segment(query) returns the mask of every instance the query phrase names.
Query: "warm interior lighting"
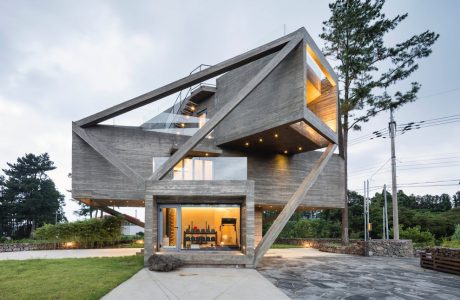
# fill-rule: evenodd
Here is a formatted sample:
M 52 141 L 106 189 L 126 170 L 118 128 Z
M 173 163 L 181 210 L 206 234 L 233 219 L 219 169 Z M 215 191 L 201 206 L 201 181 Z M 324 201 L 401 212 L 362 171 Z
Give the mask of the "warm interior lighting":
M 263 142 L 263 139 L 261 138 L 260 137 L 259 142 Z
M 63 245 L 67 248 L 70 248 L 74 246 L 74 242 L 67 242 Z
M 249 142 L 246 142 L 245 145 L 247 147 L 250 145 Z
M 183 123 L 181 123 L 181 127 L 184 128 L 185 126 L 185 124 Z
M 209 156 L 209 154 L 207 153 L 205 153 L 205 156 Z
M 195 111 L 195 107 L 193 106 L 192 105 L 190 109 L 192 110 L 190 111 Z
M 302 151 L 303 148 L 302 147 L 298 147 L 298 150 L 301 151 Z
M 276 132 L 274 136 L 276 138 L 278 138 L 278 134 Z
M 284 154 L 288 154 L 288 151 L 286 150 L 284 150 Z

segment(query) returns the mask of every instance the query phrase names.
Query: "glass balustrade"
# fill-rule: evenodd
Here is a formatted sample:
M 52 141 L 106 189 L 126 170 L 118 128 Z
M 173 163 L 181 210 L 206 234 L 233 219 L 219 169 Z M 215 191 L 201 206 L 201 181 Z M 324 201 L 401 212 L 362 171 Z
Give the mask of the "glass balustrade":
M 247 157 L 194 157 L 192 158 L 186 158 L 180 161 L 167 176 L 166 179 L 177 180 L 247 180 Z M 157 170 L 169 157 L 153 157 L 153 172 Z
M 151 131 L 180 135 L 191 136 L 195 134 L 208 120 L 205 116 L 201 116 L 197 117 L 175 114 L 163 112 L 146 122 L 141 125 L 142 130 Z M 208 139 L 212 138 L 212 134 L 207 136 Z

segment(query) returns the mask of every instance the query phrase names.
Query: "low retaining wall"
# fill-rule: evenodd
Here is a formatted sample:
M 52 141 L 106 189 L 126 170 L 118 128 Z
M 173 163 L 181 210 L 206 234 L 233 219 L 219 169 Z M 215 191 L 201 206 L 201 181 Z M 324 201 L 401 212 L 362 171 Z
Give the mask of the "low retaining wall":
M 14 252 L 21 251 L 42 250 L 51 250 L 56 248 L 57 247 L 54 243 L 49 244 L 45 244 L 39 243 L 41 244 L 27 243 L 7 243 L 5 244 L 0 244 L 0 252 Z
M 396 257 L 414 257 L 414 252 L 413 245 L 411 240 L 371 240 L 367 242 L 367 252 L 369 256 L 375 256 Z
M 343 254 L 376 256 L 397 257 L 414 257 L 414 252 L 413 245 L 411 240 L 371 240 L 367 242 L 360 240 L 351 240 L 348 246 L 341 245 L 341 239 L 317 239 L 295 238 L 285 239 L 287 238 L 281 238 L 276 241 L 277 243 L 295 245 L 313 248 L 326 252 L 338 253 Z

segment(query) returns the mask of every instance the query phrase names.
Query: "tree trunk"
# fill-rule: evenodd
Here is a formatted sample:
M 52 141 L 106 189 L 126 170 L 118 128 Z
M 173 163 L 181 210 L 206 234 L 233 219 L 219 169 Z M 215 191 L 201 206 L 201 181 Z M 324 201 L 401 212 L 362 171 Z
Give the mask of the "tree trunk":
M 344 162 L 344 207 L 342 210 L 342 244 L 347 245 L 349 242 L 349 227 L 348 204 L 348 154 L 347 148 L 348 144 L 348 117 L 346 114 L 344 117 L 344 123 L 342 129 L 343 136 L 342 137 L 342 147 Z

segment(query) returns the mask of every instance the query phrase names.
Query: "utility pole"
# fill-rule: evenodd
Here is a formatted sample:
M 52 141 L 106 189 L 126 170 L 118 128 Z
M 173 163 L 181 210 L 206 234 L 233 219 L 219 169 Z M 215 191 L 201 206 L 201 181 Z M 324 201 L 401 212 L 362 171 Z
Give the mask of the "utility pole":
M 368 231 L 367 211 L 367 196 L 366 181 L 364 181 L 364 188 L 363 193 L 364 197 L 363 204 L 363 209 L 364 227 L 364 240 L 367 241 Z
M 388 216 L 387 197 L 386 183 L 385 185 L 384 183 L 384 202 L 383 223 L 384 229 L 383 227 L 384 233 L 384 237 L 385 239 L 389 239 L 389 233 Z
M 393 113 L 393 106 L 390 109 L 390 120 L 389 127 L 391 142 L 391 156 L 392 178 L 392 196 L 393 218 L 393 227 L 394 233 L 393 240 L 399 240 L 399 217 L 398 208 L 397 193 L 396 170 L 396 161 L 395 146 L 396 124 L 394 120 Z

